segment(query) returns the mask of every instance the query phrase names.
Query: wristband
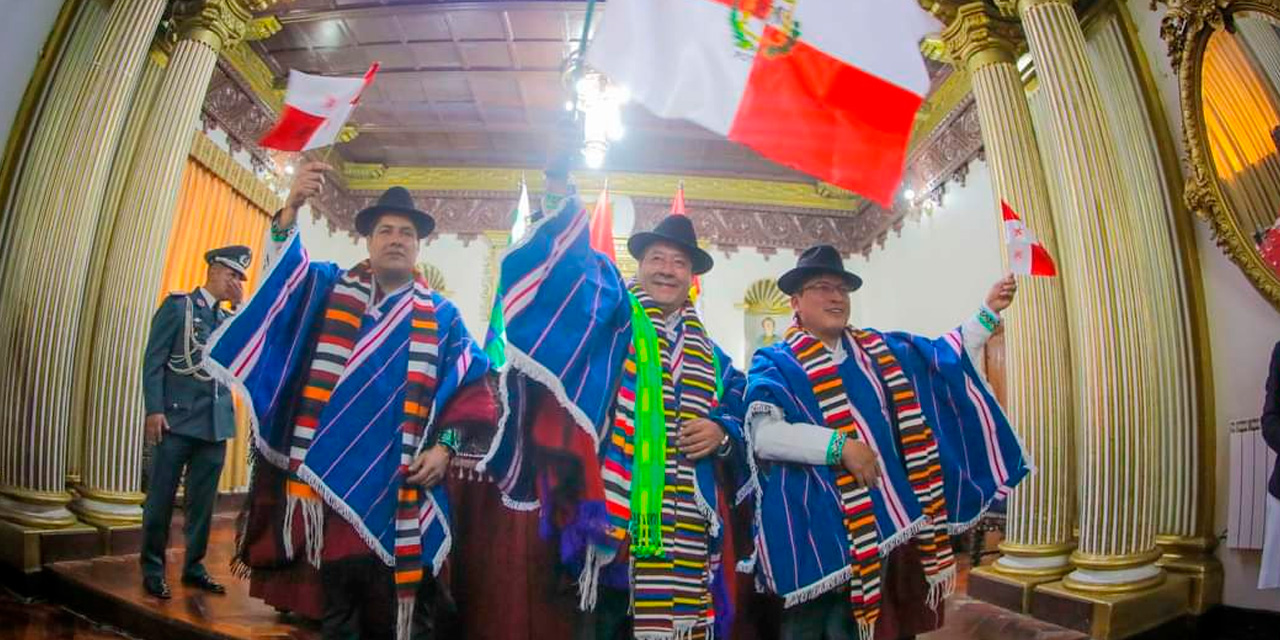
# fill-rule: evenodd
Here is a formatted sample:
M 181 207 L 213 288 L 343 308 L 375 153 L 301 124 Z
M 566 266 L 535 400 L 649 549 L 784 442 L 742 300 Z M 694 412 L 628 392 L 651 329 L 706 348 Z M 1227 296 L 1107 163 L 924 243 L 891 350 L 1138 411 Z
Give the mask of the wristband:
M 848 437 L 846 433 L 838 431 L 834 431 L 829 442 L 827 450 L 826 459 L 827 464 L 833 466 L 840 464 L 842 456 L 843 446 Z

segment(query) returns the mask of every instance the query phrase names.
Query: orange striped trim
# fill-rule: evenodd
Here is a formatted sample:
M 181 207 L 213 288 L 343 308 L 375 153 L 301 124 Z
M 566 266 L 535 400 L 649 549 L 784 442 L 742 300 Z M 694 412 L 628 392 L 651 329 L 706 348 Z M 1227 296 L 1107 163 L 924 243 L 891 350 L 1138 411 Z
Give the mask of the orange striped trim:
M 323 402 L 327 402 L 331 396 L 331 392 L 312 386 L 307 386 L 303 391 L 303 397 L 316 400 Z
M 850 526 L 856 529 L 857 528 L 870 524 L 874 524 L 875 519 L 874 514 L 857 519 L 851 522 Z
M 350 325 L 358 327 L 360 323 L 360 319 L 353 314 L 336 308 L 330 308 L 325 316 L 330 319 L 341 321 Z
M 295 480 L 290 480 L 287 484 L 287 494 L 301 499 L 314 500 L 318 500 L 319 496 L 309 485 Z
M 820 383 L 814 386 L 815 395 L 836 387 L 840 385 L 841 381 L 836 378 L 834 378 L 826 382 Z
M 421 582 L 423 578 L 423 572 L 420 568 L 415 570 L 396 572 L 395 579 L 397 585 L 412 584 Z
M 806 358 L 816 353 L 819 349 L 824 348 L 821 342 L 815 340 L 813 344 L 809 347 L 801 352 L 800 356 Z

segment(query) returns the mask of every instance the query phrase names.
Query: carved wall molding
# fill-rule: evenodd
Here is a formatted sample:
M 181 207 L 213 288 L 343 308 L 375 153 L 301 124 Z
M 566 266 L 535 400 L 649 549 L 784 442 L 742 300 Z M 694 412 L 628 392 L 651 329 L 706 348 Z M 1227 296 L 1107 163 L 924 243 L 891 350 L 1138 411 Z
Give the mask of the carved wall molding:
M 774 252 L 778 249 L 803 249 L 818 243 L 829 243 L 847 255 L 869 255 L 874 248 L 883 246 L 890 231 L 900 231 L 906 218 L 920 215 L 919 209 L 904 202 L 888 210 L 864 201 L 854 212 L 690 198 L 686 203 L 703 241 L 729 253 L 745 246 Z M 519 170 L 492 170 L 503 174 L 484 177 L 452 169 L 394 168 L 371 167 L 369 172 L 362 166 L 352 170 L 350 191 L 338 184 L 330 184 L 314 203 L 318 220 L 323 218 L 331 232 L 345 232 L 354 236 L 354 214 L 375 200 L 387 185 L 407 182 L 420 206 L 436 215 L 438 231 L 473 238 L 491 232 L 507 230 L 516 190 L 422 189 L 414 186 L 426 184 L 464 185 L 505 183 L 511 171 L 513 185 L 518 184 Z M 950 181 L 964 182 L 970 162 L 982 156 L 981 130 L 972 95 L 966 92 L 955 108 L 916 146 L 908 157 L 904 185 L 918 193 L 917 202 L 940 202 Z M 652 228 L 669 209 L 669 197 L 631 195 L 636 209 L 636 229 Z M 611 188 L 621 192 L 617 183 L 611 178 Z M 580 190 L 591 193 L 591 183 Z M 827 198 L 841 194 L 821 192 Z
M 231 186 L 238 193 L 247 199 L 260 209 L 269 213 L 276 211 L 283 205 L 282 199 L 265 183 L 258 179 L 253 172 L 245 168 L 228 153 L 219 147 L 202 132 L 194 132 L 190 155 L 198 162 Z
M 205 131 L 215 127 L 227 133 L 233 153 L 242 150 L 249 152 L 254 169 L 275 171 L 269 152 L 257 145 L 257 141 L 275 122 L 275 112 L 260 100 L 249 86 L 247 81 L 224 59 L 220 58 L 210 82 L 201 114 L 202 125 Z
M 915 202 L 909 203 L 899 199 L 891 210 L 871 203 L 865 204 L 855 215 L 865 233 L 851 250 L 866 257 L 876 248 L 882 248 L 890 232 L 900 232 L 907 218 L 916 219 L 922 214 L 920 205 L 925 203 L 940 204 L 949 182 L 957 182 L 963 185 L 967 176 L 969 163 L 984 156 L 980 125 L 975 103 L 971 92 L 921 144 L 916 147 L 908 158 L 903 185 L 916 193 Z
M 611 192 L 643 197 L 671 198 L 682 183 L 687 199 L 784 207 L 798 214 L 828 215 L 834 212 L 850 213 L 860 205 L 861 197 L 846 191 L 840 192 L 821 184 L 736 178 L 617 172 L 574 171 L 572 179 L 581 193 L 599 192 L 607 179 Z M 354 165 L 345 175 L 349 188 L 358 191 L 382 191 L 392 186 L 402 186 L 413 191 L 489 191 L 505 193 L 514 198 L 519 191 L 522 180 L 526 181 L 530 190 L 536 192 L 543 190 L 542 171 L 492 167 L 421 167 L 369 165 Z
M 830 243 L 848 255 L 860 250 L 858 240 L 871 230 L 862 217 L 843 215 L 818 215 L 812 212 L 798 213 L 785 207 L 755 206 L 726 202 L 687 200 L 687 210 L 695 225 L 702 243 L 730 252 L 742 247 L 801 250 L 817 243 Z M 415 202 L 436 218 L 437 232 L 475 238 L 508 231 L 515 197 L 505 192 L 412 190 Z M 344 193 L 334 190 L 331 202 L 318 202 L 326 213 L 315 213 L 317 219 L 324 219 L 331 233 L 344 232 L 355 238 L 354 217 L 357 212 L 375 201 L 381 192 L 363 190 Z M 652 229 L 669 212 L 670 202 L 667 198 L 633 197 L 635 212 L 635 230 Z

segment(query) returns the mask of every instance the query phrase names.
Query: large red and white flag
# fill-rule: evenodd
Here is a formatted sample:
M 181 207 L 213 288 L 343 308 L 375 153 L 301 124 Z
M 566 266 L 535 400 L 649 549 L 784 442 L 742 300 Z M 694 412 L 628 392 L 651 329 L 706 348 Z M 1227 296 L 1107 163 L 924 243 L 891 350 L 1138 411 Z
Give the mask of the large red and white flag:
M 361 94 L 373 80 L 379 66 L 376 61 L 362 78 L 331 77 L 314 75 L 291 70 L 287 86 L 284 107 L 276 124 L 264 136 L 259 144 L 264 147 L 286 151 L 303 151 L 333 144 L 359 101 Z
M 610 0 L 588 55 L 590 64 L 627 88 L 636 99 L 659 117 L 686 119 L 750 147 L 766 157 L 890 206 L 902 176 L 908 141 L 916 113 L 929 89 L 929 77 L 918 46 L 922 38 L 941 26 L 912 0 Z
M 1014 274 L 1052 277 L 1057 275 L 1056 265 L 1047 251 L 1021 219 L 1005 201 L 1001 200 L 1002 216 L 1005 227 L 1010 269 Z

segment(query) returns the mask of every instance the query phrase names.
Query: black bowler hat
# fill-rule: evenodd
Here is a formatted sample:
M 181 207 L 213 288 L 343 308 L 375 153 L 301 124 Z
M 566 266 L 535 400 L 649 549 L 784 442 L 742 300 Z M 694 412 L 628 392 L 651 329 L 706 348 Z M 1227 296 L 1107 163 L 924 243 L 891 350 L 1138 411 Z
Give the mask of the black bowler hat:
M 435 226 L 435 220 L 430 215 L 416 208 L 415 204 L 409 191 L 403 187 L 397 186 L 388 189 L 380 196 L 376 204 L 361 211 L 356 215 L 355 222 L 357 231 L 363 236 L 370 236 L 377 221 L 384 214 L 392 213 L 406 216 L 412 220 L 416 228 L 419 239 L 426 238 L 433 230 Z
M 817 245 L 805 250 L 798 259 L 796 267 L 786 272 L 778 279 L 777 284 L 782 292 L 789 295 L 797 294 L 806 281 L 815 275 L 830 274 L 840 276 L 852 292 L 862 286 L 862 278 L 845 269 L 839 253 L 832 245 Z
M 251 248 L 241 245 L 231 245 L 206 251 L 204 258 L 208 265 L 219 264 L 236 272 L 243 281 L 247 276 L 247 270 L 251 262 Z
M 694 275 L 706 274 L 713 266 L 713 260 L 710 254 L 698 247 L 696 233 L 689 218 L 683 215 L 669 215 L 659 223 L 653 231 L 634 233 L 628 241 L 628 248 L 633 257 L 641 261 L 645 251 L 653 242 L 664 241 L 676 245 L 685 250 L 690 257 Z

